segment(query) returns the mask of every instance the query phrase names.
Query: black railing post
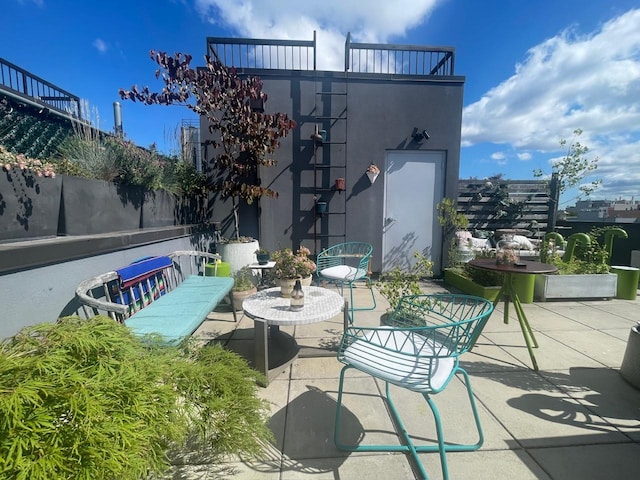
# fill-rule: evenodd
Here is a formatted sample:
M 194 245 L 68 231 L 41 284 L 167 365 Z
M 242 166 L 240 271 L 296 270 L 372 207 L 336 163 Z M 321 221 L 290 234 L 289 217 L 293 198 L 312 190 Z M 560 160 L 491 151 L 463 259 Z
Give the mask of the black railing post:
M 555 231 L 557 219 L 557 215 L 559 202 L 559 195 L 560 191 L 558 174 L 553 172 L 549 186 L 550 195 L 549 202 L 548 213 L 547 228 L 547 232 Z

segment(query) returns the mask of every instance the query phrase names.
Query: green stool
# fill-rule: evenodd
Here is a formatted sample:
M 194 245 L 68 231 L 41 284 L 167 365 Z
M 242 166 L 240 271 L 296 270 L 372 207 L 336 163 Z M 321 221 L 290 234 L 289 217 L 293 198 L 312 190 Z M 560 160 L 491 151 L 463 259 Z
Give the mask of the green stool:
M 535 280 L 535 274 L 518 273 L 512 275 L 512 284 L 514 292 L 517 293 L 520 303 L 525 304 L 533 303 Z
M 617 274 L 617 285 L 616 298 L 631 300 L 635 300 L 637 296 L 638 285 L 640 278 L 640 269 L 638 268 L 627 266 L 611 266 L 611 273 Z
M 216 270 L 216 264 L 212 263 L 205 264 L 205 276 L 230 277 L 231 275 L 231 267 L 229 263 L 225 262 L 218 262 L 217 265 L 217 273 Z

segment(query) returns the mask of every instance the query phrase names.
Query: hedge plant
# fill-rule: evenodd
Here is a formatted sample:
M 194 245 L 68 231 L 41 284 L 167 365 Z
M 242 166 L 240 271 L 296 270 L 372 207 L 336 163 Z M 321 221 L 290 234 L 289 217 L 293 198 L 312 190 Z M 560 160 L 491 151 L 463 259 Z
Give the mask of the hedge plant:
M 69 316 L 54 324 L 43 324 L 26 328 L 0 345 L 0 478 L 39 480 L 49 479 L 141 479 L 164 472 L 170 467 L 170 453 L 196 448 L 208 454 L 256 453 L 263 442 L 271 440 L 272 435 L 267 426 L 268 414 L 267 404 L 256 396 L 256 381 L 262 378 L 241 357 L 218 346 L 195 347 L 189 343 L 176 347 L 161 346 L 152 339 L 142 341 L 132 335 L 126 327 L 106 317 L 97 316 L 87 320 Z

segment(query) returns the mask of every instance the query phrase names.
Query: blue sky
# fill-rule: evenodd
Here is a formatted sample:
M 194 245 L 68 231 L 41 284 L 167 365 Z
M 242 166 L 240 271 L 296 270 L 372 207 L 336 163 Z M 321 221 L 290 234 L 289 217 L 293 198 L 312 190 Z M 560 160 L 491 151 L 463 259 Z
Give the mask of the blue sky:
M 482 178 L 500 173 L 510 179 L 530 179 L 535 168 L 551 171 L 550 163 L 564 154 L 559 145 L 561 139 L 571 140 L 573 129 L 584 130 L 579 142 L 590 147 L 589 158 L 599 157 L 596 175 L 604 183 L 592 198 L 640 197 L 640 1 L 624 0 L 325 0 L 314 4 L 289 0 L 3 0 L 3 26 L 0 30 L 0 56 L 88 101 L 92 119 L 102 130 L 113 131 L 113 101 L 120 101 L 117 91 L 135 84 L 158 88 L 160 84 L 154 79 L 155 65 L 149 58 L 149 50 L 190 53 L 201 65 L 208 36 L 310 39 L 317 30 L 319 69 L 341 70 L 346 34 L 351 31 L 353 41 L 448 46 L 456 48 L 456 74 L 466 76 L 462 131 L 461 178 Z M 138 145 L 147 146 L 154 142 L 165 152 L 178 150 L 175 132 L 183 119 L 196 119 L 188 109 L 174 106 L 145 106 L 122 101 L 124 134 Z M 575 191 L 562 197 L 566 206 L 574 203 Z

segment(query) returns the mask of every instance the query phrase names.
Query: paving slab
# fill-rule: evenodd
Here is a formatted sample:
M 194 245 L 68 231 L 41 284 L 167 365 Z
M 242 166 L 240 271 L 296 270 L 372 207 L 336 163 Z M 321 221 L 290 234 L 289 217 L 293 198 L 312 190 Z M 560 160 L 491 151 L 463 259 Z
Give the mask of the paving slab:
M 563 446 L 572 444 L 576 438 L 585 438 L 594 443 L 629 442 L 628 438 L 607 422 L 593 413 L 577 400 L 545 379 L 542 375 L 529 372 L 515 371 L 513 372 L 487 373 L 473 378 L 474 392 L 484 405 L 517 441 L 521 447 L 554 446 Z
M 547 348 L 568 353 L 569 351 L 578 352 L 598 363 L 613 368 L 619 368 L 623 358 L 626 342 L 610 335 L 599 331 L 595 331 L 591 332 L 587 335 L 579 335 L 574 332 L 555 332 L 544 332 L 543 334 L 548 340 L 544 341 L 552 346 Z M 574 362 L 568 365 L 564 362 L 557 367 L 562 368 L 575 365 L 588 366 L 585 364 L 573 359 L 567 354 L 567 359 Z
M 613 300 L 537 302 L 523 306 L 541 347 L 535 350 L 541 371 L 532 371 L 531 362 L 513 307 L 507 326 L 502 321 L 503 303 L 499 304 L 473 350 L 461 357 L 461 365 L 469 372 L 485 436 L 484 445 L 475 452 L 448 453 L 450 478 L 498 479 L 589 480 L 616 478 L 640 478 L 640 391 L 623 380 L 618 371 L 630 329 L 640 318 L 640 301 Z M 403 453 L 343 452 L 333 445 L 333 429 L 339 376 L 342 365 L 336 358 L 336 349 L 342 334 L 342 317 L 327 322 L 284 329 L 302 348 L 299 357 L 266 388 L 259 389 L 259 395 L 269 401 L 274 444 L 266 445 L 263 453 L 255 458 L 230 458 L 214 464 L 178 466 L 173 478 L 292 479 L 350 479 L 373 478 L 396 480 L 418 478 L 411 458 Z M 346 376 L 344 435 L 356 443 L 400 443 L 381 396 L 385 384 L 352 369 Z M 441 413 L 446 438 L 454 442 L 474 442 L 473 422 L 464 385 L 457 377 L 444 392 L 433 397 Z M 249 359 L 253 353 L 253 321 L 240 314 L 237 325 L 227 310 L 213 313 L 198 331 L 204 338 L 219 337 Z M 390 389 L 410 434 L 417 444 L 428 444 L 436 439 L 432 413 L 420 395 L 394 387 Z M 356 311 L 355 325 L 380 326 L 389 305 L 377 291 L 378 307 L 371 311 Z M 439 455 L 425 452 L 419 455 L 431 479 L 442 479 Z M 440 280 L 423 284 L 424 293 L 447 293 L 447 289 Z M 366 304 L 370 298 L 368 287 L 355 288 L 356 303 Z
M 635 479 L 640 478 L 640 444 L 610 444 L 588 445 L 577 443 L 576 445 L 559 448 L 549 448 L 531 449 L 529 452 L 539 465 L 554 479 L 604 480 L 609 479 Z

